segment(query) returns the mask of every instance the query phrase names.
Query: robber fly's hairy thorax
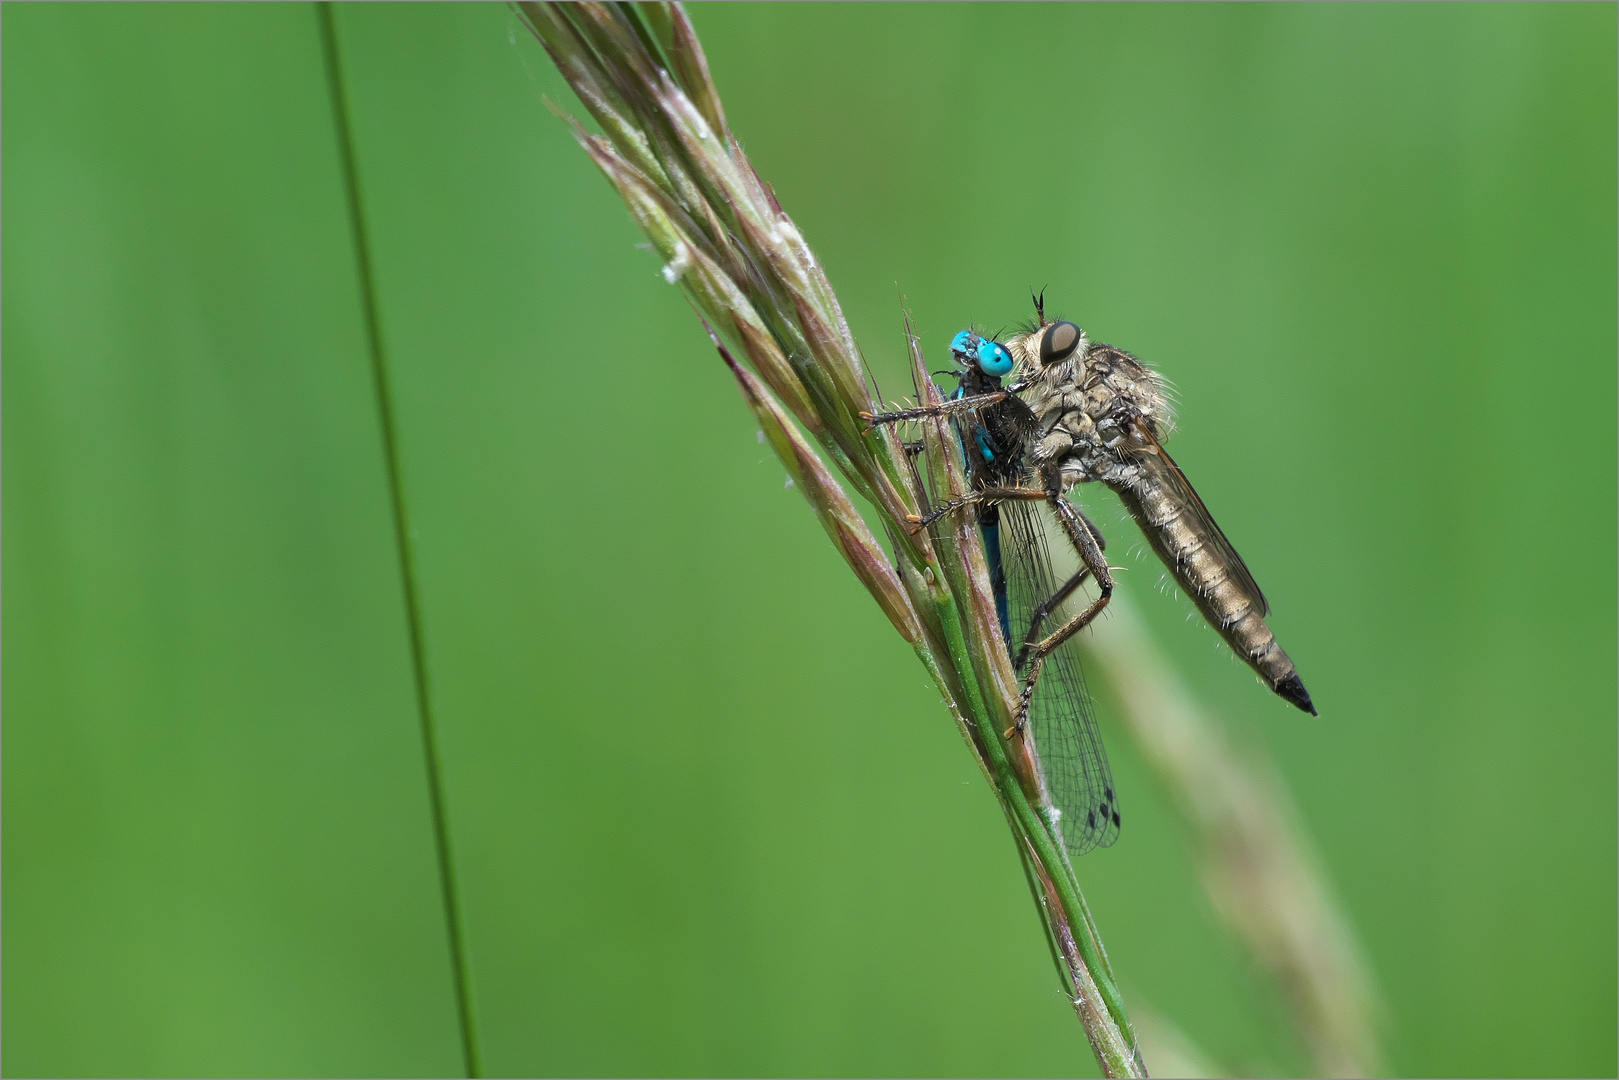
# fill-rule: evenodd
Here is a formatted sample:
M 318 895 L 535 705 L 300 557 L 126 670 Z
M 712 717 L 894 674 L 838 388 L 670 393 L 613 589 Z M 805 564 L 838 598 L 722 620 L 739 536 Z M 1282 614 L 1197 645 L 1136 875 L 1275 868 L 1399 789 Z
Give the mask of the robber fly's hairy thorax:
M 1068 322 L 1046 322 L 1005 342 L 1018 364 L 1018 380 L 1027 386 L 1021 397 L 1036 417 L 1039 432 L 1030 450 L 1036 465 L 1058 464 L 1065 490 L 1077 483 L 1098 481 L 1113 487 L 1130 484 L 1139 478 L 1140 468 L 1129 451 L 1138 438 L 1134 424 L 1141 422 L 1160 443 L 1173 431 L 1174 411 L 1164 380 L 1129 353 L 1109 345 L 1091 343 L 1083 330 Z

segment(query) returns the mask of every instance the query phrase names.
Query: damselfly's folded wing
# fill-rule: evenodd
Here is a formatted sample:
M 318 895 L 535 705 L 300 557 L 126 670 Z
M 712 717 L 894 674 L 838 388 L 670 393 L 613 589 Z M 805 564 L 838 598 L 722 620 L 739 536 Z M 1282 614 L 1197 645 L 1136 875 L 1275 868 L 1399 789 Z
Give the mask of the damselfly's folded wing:
M 1077 856 L 1099 846 L 1109 846 L 1117 839 L 1121 822 L 1113 780 L 1074 638 L 1067 640 L 1046 659 L 1030 705 L 1029 720 L 1049 790 L 1062 815 L 1060 826 L 1069 855 Z M 1054 596 L 1060 584 L 1053 572 L 1046 537 L 1047 506 L 1043 503 L 1018 501 L 1000 504 L 1000 519 L 1013 641 L 1007 643 L 1014 658 L 1028 636 L 1033 612 Z M 1070 616 L 1062 607 L 1036 630 L 1043 638 Z

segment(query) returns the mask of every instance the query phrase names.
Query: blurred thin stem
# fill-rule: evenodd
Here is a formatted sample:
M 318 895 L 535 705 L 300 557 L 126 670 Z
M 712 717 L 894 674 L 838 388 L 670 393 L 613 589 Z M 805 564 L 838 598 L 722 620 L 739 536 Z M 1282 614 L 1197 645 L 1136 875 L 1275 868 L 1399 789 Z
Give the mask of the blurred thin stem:
M 368 236 L 355 156 L 334 13 L 331 3 L 319 3 L 316 8 L 344 182 L 374 394 L 377 403 L 408 634 L 414 686 L 423 751 L 442 906 L 444 911 L 463 1062 L 468 1077 L 481 1076 L 480 1050 L 471 990 L 471 974 L 459 901 L 438 739 L 430 687 L 415 558 L 386 360 L 383 350 Z
M 1187 825 L 1197 847 L 1203 882 L 1216 910 L 1279 985 L 1290 1009 L 1292 1022 L 1321 1076 L 1375 1076 L 1383 1071 L 1376 1033 L 1379 1006 L 1373 983 L 1351 931 L 1312 852 L 1282 780 L 1266 756 L 1255 747 L 1238 753 L 1214 718 L 1199 707 L 1147 633 L 1127 594 L 1116 591 L 1105 624 L 1086 639 L 1087 656 L 1111 686 L 1131 735 Z

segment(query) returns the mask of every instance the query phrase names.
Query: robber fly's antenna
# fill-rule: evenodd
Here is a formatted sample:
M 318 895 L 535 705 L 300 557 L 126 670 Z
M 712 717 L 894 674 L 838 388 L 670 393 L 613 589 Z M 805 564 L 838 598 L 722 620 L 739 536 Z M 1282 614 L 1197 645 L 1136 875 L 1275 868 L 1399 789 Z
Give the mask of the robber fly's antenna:
M 1031 288 L 1031 299 L 1033 300 L 1036 310 L 1038 319 L 1041 325 L 1045 324 L 1044 305 L 1044 295 L 1045 287 L 1042 287 L 1039 294 L 1035 294 Z

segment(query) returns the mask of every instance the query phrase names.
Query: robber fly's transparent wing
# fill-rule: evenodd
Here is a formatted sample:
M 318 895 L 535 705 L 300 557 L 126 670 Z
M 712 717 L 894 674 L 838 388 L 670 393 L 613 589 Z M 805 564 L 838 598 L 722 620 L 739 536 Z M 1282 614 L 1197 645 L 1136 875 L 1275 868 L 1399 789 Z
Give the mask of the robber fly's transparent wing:
M 1270 606 L 1244 562 L 1218 525 L 1185 475 L 1145 424 L 1138 420 L 1135 425 L 1137 441 L 1136 459 L 1160 478 L 1176 498 L 1184 513 L 1189 515 L 1214 549 L 1230 577 L 1242 590 L 1262 618 L 1270 613 Z
M 1046 659 L 1030 707 L 1030 721 L 1048 785 L 1062 816 L 1060 824 L 1069 854 L 1076 857 L 1098 846 L 1109 846 L 1119 837 L 1120 819 L 1114 785 L 1074 638 L 1070 638 Z M 1045 520 L 1051 515 L 1046 503 L 1020 501 L 1001 504 L 1001 528 L 1013 641 L 1008 644 L 1014 659 L 1027 636 L 1033 611 L 1055 594 L 1060 584 L 1052 568 Z M 1043 622 L 1038 635 L 1044 637 L 1072 615 L 1070 603 Z M 1027 677 L 1027 665 L 1018 675 Z

